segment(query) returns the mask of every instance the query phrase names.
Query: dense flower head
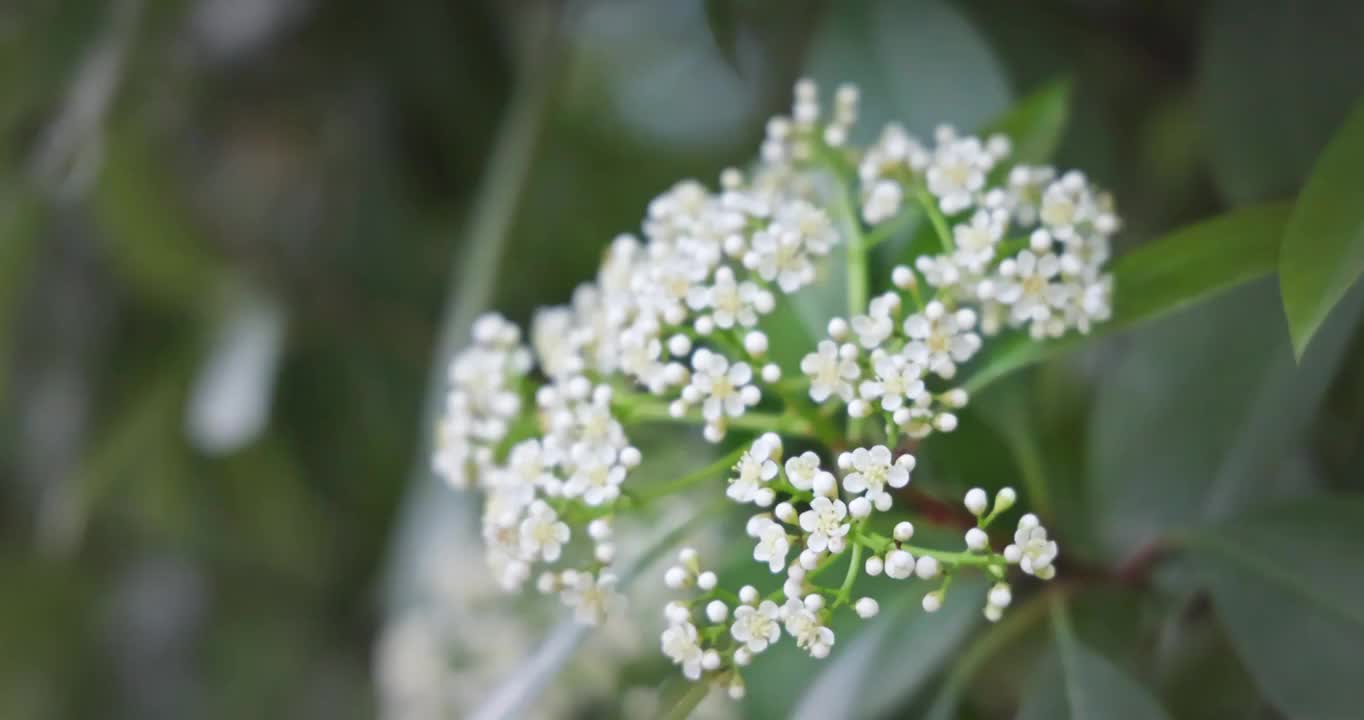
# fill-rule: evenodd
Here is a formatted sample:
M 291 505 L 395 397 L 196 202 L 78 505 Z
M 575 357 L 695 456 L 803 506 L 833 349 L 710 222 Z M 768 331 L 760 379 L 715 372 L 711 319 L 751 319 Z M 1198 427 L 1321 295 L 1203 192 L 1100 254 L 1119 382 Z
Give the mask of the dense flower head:
M 1111 315 L 1112 278 L 1103 269 L 1118 221 L 1111 198 L 1078 172 L 1010 163 L 1010 142 L 1003 136 L 975 137 L 941 126 L 926 141 L 891 123 L 865 148 L 849 141 L 860 101 L 855 87 L 839 87 L 826 108 L 813 81 L 798 82 L 791 114 L 771 119 L 754 168 L 725 170 L 716 189 L 694 180 L 679 181 L 649 203 L 637 234 L 621 234 L 608 244 L 595 278 L 575 289 L 568 303 L 536 311 L 525 343 L 518 327 L 491 313 L 473 324 L 473 342 L 449 363 L 449 392 L 436 431 L 433 467 L 449 484 L 481 490 L 483 550 L 494 580 L 509 591 L 522 587 L 538 570 L 535 587 L 560 599 L 583 624 L 607 622 L 623 602 L 613 531 L 616 516 L 654 500 L 633 475 L 645 457 L 629 438 L 637 421 L 699 424 L 707 442 L 731 445 L 710 481 L 749 513 L 741 556 L 777 576 L 765 593 L 748 584 L 733 592 L 686 547 L 662 576 L 666 587 L 690 594 L 666 605 L 659 649 L 689 678 L 725 684 L 733 697 L 744 693 L 742 669 L 785 636 L 815 659 L 833 651 L 833 613 L 850 611 L 867 620 L 880 612 L 878 600 L 851 594 L 859 573 L 937 586 L 922 595 L 925 612 L 941 608 L 954 574 L 970 568 L 993 577 L 982 613 L 995 622 L 1012 602 L 1008 566 L 1045 581 L 1055 576 L 1058 547 L 1034 514 L 1022 515 L 1011 542 L 998 553 L 988 527 L 1017 500 L 1013 489 L 970 491 L 963 504 L 977 524 L 965 530 L 961 551 L 913 546 L 914 525 L 904 519 L 919 440 L 955 429 L 969 397 L 960 381 L 997 333 L 1014 330 L 1041 340 L 1088 329 Z M 850 283 L 848 308 L 828 322 L 826 335 L 788 355 L 769 342 L 771 316 L 795 293 L 821 280 L 837 245 L 859 253 L 912 224 L 931 230 L 935 241 L 890 272 L 889 289 L 874 296 Z

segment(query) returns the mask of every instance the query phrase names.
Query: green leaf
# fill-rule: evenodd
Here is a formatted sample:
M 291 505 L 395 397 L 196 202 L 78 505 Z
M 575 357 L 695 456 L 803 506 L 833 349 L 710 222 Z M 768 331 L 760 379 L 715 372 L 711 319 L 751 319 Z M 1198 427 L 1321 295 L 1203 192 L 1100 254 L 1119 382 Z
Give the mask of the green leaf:
M 1203 10 L 1196 94 L 1204 128 L 1203 141 L 1212 181 L 1233 206 L 1287 196 L 1299 189 L 1308 176 L 1314 161 L 1364 88 L 1364 53 L 1358 52 L 1364 41 L 1364 2 L 1314 2 L 1311 13 L 1303 13 L 1301 4 L 1283 0 L 1256 3 L 1251 13 L 1243 0 L 1219 0 Z
M 1282 242 L 1279 264 L 1281 293 L 1296 356 L 1301 358 L 1307 345 L 1326 317 L 1364 270 L 1364 100 L 1361 100 L 1320 157 L 1290 216 Z
M 1277 263 L 1279 240 L 1290 210 L 1286 203 L 1273 203 L 1242 209 L 1189 226 L 1141 246 L 1119 258 L 1111 267 L 1114 278 L 1114 316 L 1087 335 L 1074 334 L 1055 341 L 1037 342 L 1019 333 L 996 342 L 984 363 L 977 367 L 964 386 L 973 394 L 1013 371 L 1075 348 L 1088 341 L 1181 310 L 1228 289 L 1272 272 Z
M 738 25 L 736 0 L 704 0 L 704 7 L 707 26 L 713 41 L 728 65 L 737 72 L 739 68 L 737 53 Z
M 1108 720 L 1154 720 L 1169 717 L 1159 703 L 1146 689 L 1103 656 L 1095 652 L 1076 639 L 1060 600 L 1053 601 L 1053 626 L 1056 643 L 1055 652 L 1050 661 L 1040 666 L 1030 687 L 1035 689 L 1026 699 L 1018 715 L 1021 720 L 1091 720 L 1097 718 Z
M 980 619 L 977 599 L 985 593 L 985 583 L 977 576 L 958 583 L 942 610 L 933 616 L 921 611 L 921 602 L 924 592 L 900 591 L 891 607 L 885 608 L 877 619 L 846 646 L 836 651 L 823 670 L 807 688 L 791 717 L 797 720 L 818 720 L 831 717 L 870 718 L 887 716 L 900 703 L 914 696 L 940 668 L 947 657 L 957 648 Z
M 1364 646 L 1364 574 L 1357 571 L 1364 552 L 1364 499 L 1335 497 L 1279 506 L 1245 516 L 1189 538 L 1188 545 L 1196 569 L 1211 593 L 1213 604 L 1236 651 L 1271 702 L 1287 716 L 1309 720 L 1356 717 L 1364 703 L 1364 686 L 1359 677 L 1359 649 Z
M 1010 138 L 1013 146 L 1009 159 L 1009 164 L 1034 164 L 1048 162 L 1054 154 L 1064 133 L 1070 113 L 1071 83 L 1067 78 L 1050 82 L 1022 99 L 1006 112 L 981 129 L 981 135 L 1000 133 Z

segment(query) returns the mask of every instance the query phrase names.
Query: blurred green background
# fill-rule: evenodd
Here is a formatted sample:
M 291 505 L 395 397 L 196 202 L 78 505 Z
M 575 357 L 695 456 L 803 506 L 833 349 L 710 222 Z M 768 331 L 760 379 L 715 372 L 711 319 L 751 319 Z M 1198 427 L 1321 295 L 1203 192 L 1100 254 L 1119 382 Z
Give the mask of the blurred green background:
M 1048 81 L 1072 82 L 1071 114 L 1056 164 L 1083 169 L 1113 191 L 1126 224 L 1119 251 L 1198 218 L 1257 201 L 1292 197 L 1364 87 L 1364 2 L 1049 0 L 1045 2 L 690 0 L 535 2 L 304 0 L 11 0 L 0 6 L 0 664 L 0 718 L 405 717 L 421 714 L 391 697 L 414 674 L 379 663 L 386 609 L 404 606 L 416 556 L 450 500 L 425 474 L 425 411 L 459 326 L 486 305 L 524 322 L 535 305 L 564 302 L 614 235 L 637 227 L 647 201 L 680 177 L 713 178 L 753 156 L 766 117 L 787 107 L 791 81 L 802 73 L 863 86 L 865 133 L 894 116 L 919 134 L 944 121 L 975 129 Z M 929 493 L 1014 483 L 1025 457 L 1042 464 L 1052 490 L 1049 512 L 1076 567 L 1099 568 L 1195 515 L 1220 516 L 1278 498 L 1364 490 L 1364 357 L 1357 288 L 1332 318 L 1301 369 L 1294 364 L 1273 280 L 1264 280 L 1152 326 L 1121 335 L 999 388 L 938 452 L 962 457 L 924 478 Z M 1159 691 L 1176 718 L 1292 716 L 1255 687 L 1180 563 L 1157 573 L 1158 601 L 1118 583 L 1075 605 L 1080 636 Z M 1032 660 L 1025 643 L 994 660 L 993 684 L 957 711 L 965 717 L 1008 717 Z M 639 678 L 572 692 L 545 715 L 633 714 L 624 689 Z M 470 559 L 454 585 L 481 583 L 476 546 L 455 546 Z M 479 699 L 474 688 L 442 700 L 455 717 Z M 916 717 L 925 700 L 910 693 L 884 706 Z M 785 714 L 759 697 L 744 708 L 754 716 Z

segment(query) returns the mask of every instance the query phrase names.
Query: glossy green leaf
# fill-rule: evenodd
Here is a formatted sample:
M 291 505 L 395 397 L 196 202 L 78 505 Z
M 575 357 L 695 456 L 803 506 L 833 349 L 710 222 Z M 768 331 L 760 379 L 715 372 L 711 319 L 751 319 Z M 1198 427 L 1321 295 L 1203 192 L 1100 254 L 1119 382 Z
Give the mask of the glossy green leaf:
M 1038 343 L 1020 333 L 996 342 L 985 362 L 977 367 L 966 383 L 967 390 L 975 393 L 1009 373 L 1074 348 L 1090 340 L 1185 308 L 1226 290 L 1274 271 L 1277 261 L 1279 240 L 1290 210 L 1287 203 L 1274 203 L 1242 209 L 1183 228 L 1139 247 L 1113 262 L 1110 268 L 1114 278 L 1113 318 L 1086 335 L 1073 334 L 1059 340 Z
M 1359 572 L 1360 558 L 1364 556 L 1364 499 L 1339 497 L 1325 498 L 1266 509 L 1189 538 L 1188 547 L 1233 646 L 1269 700 L 1286 716 L 1308 720 L 1357 717 L 1364 704 L 1364 683 L 1360 682 L 1358 652 L 1364 641 L 1364 573 Z
M 1065 611 L 1057 600 L 1053 605 L 1053 626 L 1055 637 L 1055 654 L 1034 673 L 1035 680 L 1027 685 L 1033 690 L 1028 694 L 1018 715 L 1020 720 L 1158 720 L 1168 716 L 1157 700 L 1139 683 L 1111 662 L 1076 639 Z
M 1069 80 L 1057 80 L 1045 85 L 1022 99 L 1009 110 L 981 129 L 983 135 L 1002 133 L 1012 141 L 1012 151 L 1008 159 L 1010 164 L 1031 164 L 1044 163 L 1051 159 L 1059 145 L 1067 124 L 1070 112 L 1071 84 Z
M 1290 216 L 1282 242 L 1279 264 L 1281 293 L 1295 352 L 1299 358 L 1326 317 L 1364 271 L 1364 101 L 1360 101 L 1320 157 Z

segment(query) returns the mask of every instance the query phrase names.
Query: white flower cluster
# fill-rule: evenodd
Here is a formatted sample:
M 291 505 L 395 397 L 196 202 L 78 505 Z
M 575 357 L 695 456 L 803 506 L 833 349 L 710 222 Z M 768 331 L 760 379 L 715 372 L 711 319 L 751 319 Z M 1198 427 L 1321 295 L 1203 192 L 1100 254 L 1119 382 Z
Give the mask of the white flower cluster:
M 627 234 L 614 240 L 595 282 L 578 287 L 571 305 L 538 312 L 531 335 L 542 367 L 551 378 L 571 377 L 587 372 L 605 375 L 620 372 L 653 394 L 670 400 L 672 413 L 679 416 L 699 407 L 706 420 L 706 437 L 715 442 L 723 438 L 729 421 L 762 400 L 756 379 L 772 384 L 782 376 L 779 367 L 769 362 L 754 372 L 767 350 L 767 336 L 755 327 L 761 317 L 774 311 L 778 293 L 792 293 L 815 281 L 815 260 L 827 254 L 839 238 L 826 212 L 806 201 L 770 188 L 748 187 L 738 170 L 725 171 L 722 192 L 712 193 L 693 180 L 680 183 L 651 202 L 642 230 L 647 243 Z
M 1011 146 L 1003 135 L 984 139 L 959 135 L 950 126 L 939 127 L 931 147 L 923 145 L 898 125 L 890 125 L 860 159 L 858 173 L 862 196 L 861 218 L 871 227 L 898 217 L 907 198 L 919 196 L 922 211 L 940 220 L 948 235 L 939 237 L 943 253 L 918 256 L 914 267 L 948 307 L 971 304 L 981 306 L 982 331 L 991 335 L 1005 327 L 1027 327 L 1034 338 L 1057 337 L 1073 328 L 1086 333 L 1094 322 L 1106 320 L 1111 314 L 1112 279 L 1101 270 L 1110 253 L 1110 238 L 1121 226 L 1109 195 L 1096 189 L 1078 170 L 1059 174 L 1052 167 L 1019 165 L 1002 174 Z
M 809 380 L 809 397 L 819 404 L 836 397 L 846 403 L 849 416 L 864 419 L 880 410 L 893 425 L 914 438 L 923 438 L 935 430 L 949 432 L 957 426 L 955 411 L 967 405 L 966 390 L 946 385 L 956 375 L 958 364 L 969 360 L 981 347 L 981 337 L 975 332 L 976 314 L 966 307 L 950 313 L 940 301 L 929 301 L 922 310 L 902 316 L 902 302 L 899 294 L 887 293 L 871 300 L 868 314 L 853 317 L 851 323 L 837 317 L 829 323 L 830 339 L 824 340 L 801 361 L 801 370 Z
M 499 316 L 486 314 L 473 325 L 473 344 L 451 362 L 448 372 L 450 387 L 446 397 L 444 413 L 438 423 L 432 469 L 454 487 L 468 487 L 474 478 L 474 467 L 492 464 L 495 446 L 506 436 L 511 423 L 518 415 L 523 404 L 517 384 L 530 371 L 532 362 L 529 350 L 520 344 L 520 329 Z
M 623 500 L 639 500 L 624 484 L 641 459 L 622 423 L 670 417 L 703 425 L 703 437 L 718 444 L 732 427 L 763 432 L 738 457 L 724 491 L 731 500 L 761 509 L 746 523 L 754 560 L 785 579 L 766 597 L 750 585 L 730 593 L 688 548 L 664 576 L 670 589 L 696 588 L 695 598 L 668 604 L 661 648 L 689 678 L 725 682 L 732 695 L 743 695 L 742 667 L 786 634 L 814 658 L 827 656 L 836 641 L 828 622 L 836 608 L 849 607 L 864 619 L 878 614 L 877 600 L 850 594 L 859 573 L 941 581 L 922 601 L 925 611 L 937 611 L 956 570 L 971 566 L 995 577 L 983 613 L 996 621 L 1013 599 L 1004 573 L 1010 563 L 1043 580 L 1054 577 L 1057 547 L 1034 515 L 1024 515 L 1003 554 L 993 552 L 987 526 L 1016 502 L 1012 489 L 1001 490 L 992 505 L 982 489 L 969 492 L 964 503 L 978 522 L 965 533 L 966 550 L 953 552 L 910 546 L 915 527 L 901 520 L 886 538 L 871 527 L 910 480 L 915 456 L 895 451 L 903 434 L 915 439 L 954 430 L 969 396 L 955 379 L 991 336 L 1007 327 L 1025 329 L 1035 338 L 1055 337 L 1109 317 L 1112 282 L 1103 269 L 1118 222 L 1110 199 L 1077 173 L 1030 166 L 1005 167 L 1011 149 L 1005 137 L 975 138 L 942 127 L 927 146 L 893 124 L 867 149 L 848 144 L 859 101 L 855 87 L 840 87 L 826 120 L 813 82 L 799 82 L 791 115 L 770 120 L 757 167 L 749 175 L 727 169 L 716 192 L 692 180 L 678 183 L 650 203 L 640 237 L 622 234 L 611 243 L 594 280 L 577 288 L 569 304 L 536 312 L 526 349 L 515 326 L 494 315 L 477 321 L 473 346 L 454 359 L 433 465 L 452 484 L 484 491 L 483 533 L 488 563 L 503 588 L 520 588 L 540 563 L 539 590 L 558 594 L 581 622 L 600 623 L 620 604 L 611 523 Z M 892 270 L 890 291 L 867 299 L 864 280 L 848 284 L 853 307 L 800 362 L 801 377 L 783 379 L 783 369 L 767 358 L 768 338 L 760 324 L 783 297 L 815 282 L 818 262 L 838 243 L 851 239 L 849 269 L 863 267 L 873 234 L 884 240 L 912 211 L 935 230 L 940 248 Z M 769 430 L 804 436 L 829 450 L 786 455 L 781 437 Z M 836 591 L 813 581 L 835 564 L 847 567 L 846 579 Z M 532 392 L 527 381 L 533 357 L 547 383 Z M 768 390 L 782 399 L 781 415 L 760 408 Z M 844 403 L 847 429 L 819 404 Z M 826 471 L 833 449 L 852 446 Z

